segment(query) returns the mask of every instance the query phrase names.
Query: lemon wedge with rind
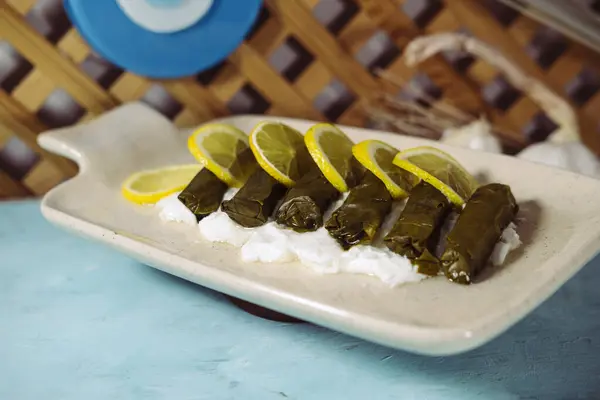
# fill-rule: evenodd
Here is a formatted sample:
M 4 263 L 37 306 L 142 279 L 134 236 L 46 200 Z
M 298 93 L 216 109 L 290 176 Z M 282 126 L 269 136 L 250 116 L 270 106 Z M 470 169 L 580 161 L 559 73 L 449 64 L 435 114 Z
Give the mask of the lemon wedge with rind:
M 306 133 L 304 137 L 305 144 L 311 156 L 327 180 L 340 192 L 345 192 L 349 190 L 347 181 L 352 171 L 352 160 L 353 156 L 352 152 L 353 142 L 344 132 L 334 125 L 327 123 L 319 123 L 311 127 Z
M 413 175 L 399 168 L 393 164 L 394 157 L 399 153 L 399 150 L 384 142 L 377 140 L 365 140 L 353 146 L 352 151 L 355 158 L 367 169 L 379 178 L 383 182 L 393 198 L 398 199 L 407 197 L 413 186 L 418 183 L 418 179 Z
M 422 146 L 404 150 L 397 154 L 394 160 L 394 164 L 403 169 L 410 172 L 433 186 L 441 192 L 456 206 L 462 207 L 477 188 L 479 184 L 475 178 L 452 156 L 434 147 L 428 146 Z
M 232 187 L 241 187 L 257 166 L 249 146 L 248 136 L 241 130 L 229 124 L 217 123 L 209 123 L 198 128 L 188 137 L 188 149 L 197 161 L 204 166 L 222 181 Z
M 197 164 L 188 164 L 184 165 L 176 165 L 155 169 L 139 171 L 131 175 L 122 183 L 121 188 L 122 195 L 129 201 L 138 204 L 152 204 L 173 193 L 183 190 L 202 168 L 202 166 Z
M 312 162 L 305 145 L 303 135 L 293 128 L 283 123 L 267 121 L 263 121 L 258 123 L 252 130 L 250 134 L 250 147 L 258 163 L 262 169 L 279 182 L 289 187 L 294 185 L 295 181 L 299 179 Z

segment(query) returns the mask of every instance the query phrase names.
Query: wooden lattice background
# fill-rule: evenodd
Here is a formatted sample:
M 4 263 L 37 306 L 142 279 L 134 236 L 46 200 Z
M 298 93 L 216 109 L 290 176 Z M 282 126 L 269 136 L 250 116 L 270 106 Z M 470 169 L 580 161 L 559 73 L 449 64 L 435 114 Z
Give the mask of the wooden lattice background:
M 70 162 L 43 152 L 36 143 L 36 135 L 43 130 L 86 121 L 123 102 L 142 100 L 173 120 L 178 126 L 190 126 L 231 113 L 258 113 L 309 118 L 362 126 L 370 125 L 362 105 L 385 93 L 402 96 L 404 89 L 377 78 L 375 70 L 386 70 L 406 82 L 418 85 L 429 95 L 472 113 L 484 113 L 497 125 L 512 133 L 505 140 L 507 152 L 515 151 L 530 143 L 545 139 L 555 126 L 532 101 L 510 86 L 498 72 L 485 63 L 463 54 L 450 53 L 429 60 L 414 70 L 406 67 L 401 60 L 402 49 L 413 38 L 426 33 L 461 31 L 475 36 L 497 47 L 531 75 L 544 81 L 578 110 L 586 144 L 600 154 L 600 55 L 593 52 L 495 1 L 485 0 L 266 0 L 259 21 L 244 43 L 223 63 L 194 77 L 171 81 L 153 81 L 124 71 L 95 55 L 70 24 L 59 0 L 0 0 L 0 198 L 39 195 L 76 172 L 76 167 Z

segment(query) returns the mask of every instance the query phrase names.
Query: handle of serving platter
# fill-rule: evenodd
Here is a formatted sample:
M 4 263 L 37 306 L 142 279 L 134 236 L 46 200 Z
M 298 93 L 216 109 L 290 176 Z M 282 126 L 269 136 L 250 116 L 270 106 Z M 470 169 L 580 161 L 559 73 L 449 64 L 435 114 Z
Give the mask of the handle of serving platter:
M 169 133 L 177 134 L 177 128 L 166 118 L 150 107 L 138 102 L 133 102 L 122 105 L 101 115 L 86 123 L 44 132 L 38 135 L 37 141 L 41 147 L 48 151 L 70 159 L 77 163 L 82 171 L 91 163 L 100 163 L 120 158 L 118 152 L 123 152 L 126 158 L 127 151 L 136 146 L 143 145 L 142 141 L 151 139 L 152 132 L 159 132 L 167 137 Z

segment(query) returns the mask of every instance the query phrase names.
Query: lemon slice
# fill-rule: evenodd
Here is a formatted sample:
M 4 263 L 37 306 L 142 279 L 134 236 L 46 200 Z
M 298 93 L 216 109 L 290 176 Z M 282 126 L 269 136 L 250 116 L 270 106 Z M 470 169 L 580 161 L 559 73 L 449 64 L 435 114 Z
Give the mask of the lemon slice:
M 248 136 L 242 131 L 231 125 L 219 123 L 210 123 L 202 126 L 192 133 L 188 139 L 188 149 L 196 160 L 217 176 L 220 180 L 233 187 L 241 187 L 256 167 L 253 156 L 249 147 Z
M 327 180 L 340 192 L 345 192 L 349 190 L 346 180 L 350 175 L 352 167 L 352 160 L 353 156 L 352 152 L 353 142 L 346 134 L 334 125 L 327 123 L 320 123 L 311 127 L 306 133 L 304 138 L 305 144 L 311 156 Z
M 302 134 L 289 126 L 282 123 L 264 121 L 257 124 L 250 133 L 250 146 L 255 157 L 259 164 L 268 174 L 281 183 L 287 186 L 292 186 L 300 177 L 310 163 L 310 157 L 304 143 L 304 138 Z
M 131 175 L 122 183 L 121 190 L 124 197 L 131 202 L 139 204 L 145 204 L 154 203 L 166 196 L 178 191 L 183 190 L 202 168 L 202 166 L 197 164 L 191 164 L 187 165 L 177 165 L 156 169 L 139 171 Z
M 465 170 L 459 162 L 450 155 L 436 148 L 428 146 L 422 146 L 405 150 L 397 154 L 394 160 L 394 164 L 410 172 L 429 183 L 440 191 L 454 204 L 462 207 L 479 185 L 475 178 Z
M 379 178 L 383 182 L 393 198 L 397 199 L 407 197 L 409 192 L 418 181 L 416 177 L 392 164 L 394 159 L 399 150 L 388 144 L 378 140 L 365 140 L 355 145 L 352 149 L 354 157 L 367 169 Z

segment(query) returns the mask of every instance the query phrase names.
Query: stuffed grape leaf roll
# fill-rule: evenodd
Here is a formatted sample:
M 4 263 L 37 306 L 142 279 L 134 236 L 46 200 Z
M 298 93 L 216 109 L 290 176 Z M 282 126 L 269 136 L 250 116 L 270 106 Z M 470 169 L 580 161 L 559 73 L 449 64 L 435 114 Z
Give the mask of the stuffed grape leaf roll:
M 295 185 L 287 191 L 276 213 L 275 218 L 276 222 L 282 225 L 289 227 L 298 232 L 313 231 L 317 229 L 323 225 L 323 214 L 332 203 L 338 198 L 340 194 L 328 181 L 318 168 L 315 166 L 297 181 Z
M 358 161 L 353 157 L 350 162 L 351 167 L 347 177 L 346 176 L 346 181 L 349 188 L 352 188 L 360 184 L 368 170 Z
M 240 225 L 246 227 L 257 227 L 265 224 L 274 211 L 277 204 L 286 193 L 286 187 L 273 178 L 260 167 L 250 177 L 242 188 L 229 200 L 222 202 L 222 210 L 234 221 Z
M 499 240 L 504 230 L 515 217 L 518 211 L 518 206 L 509 186 L 497 183 L 492 183 L 478 188 L 468 201 L 460 214 L 456 223 L 446 239 L 446 246 L 441 258 L 441 263 L 446 277 L 451 281 L 463 284 L 469 284 L 487 263 L 496 244 Z
M 437 275 L 439 271 L 439 261 L 435 258 L 434 253 L 436 242 L 439 238 L 439 230 L 451 208 L 449 200 L 439 191 L 425 181 L 421 181 L 411 191 L 405 207 L 391 230 L 384 239 L 385 245 L 393 252 L 408 258 L 418 266 L 419 272 L 429 275 Z
M 178 196 L 178 198 L 196 217 L 198 221 L 219 209 L 222 200 L 228 186 L 218 178 L 210 171 L 206 168 L 202 168 Z
M 330 235 L 346 250 L 355 245 L 362 243 L 370 243 L 392 206 L 392 198 L 384 183 L 370 172 L 366 172 L 360 184 L 351 189 L 344 203 L 334 212 L 325 225 Z

